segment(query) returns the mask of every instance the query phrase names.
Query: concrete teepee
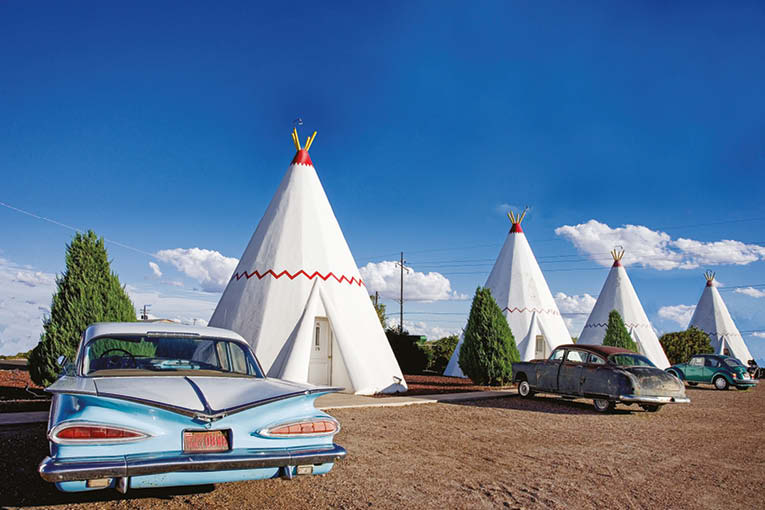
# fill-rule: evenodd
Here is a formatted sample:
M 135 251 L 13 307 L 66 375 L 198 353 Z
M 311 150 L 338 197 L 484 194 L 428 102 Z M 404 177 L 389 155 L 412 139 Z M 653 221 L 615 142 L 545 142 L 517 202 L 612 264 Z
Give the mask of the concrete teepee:
M 707 282 L 690 322 L 689 327 L 694 326 L 708 334 L 716 353 L 734 357 L 745 364 L 753 358 L 733 320 L 715 284 L 715 273 L 708 271 L 704 273 Z
M 618 311 L 637 346 L 640 353 L 648 358 L 659 368 L 664 369 L 671 366 L 654 330 L 648 319 L 628 276 L 626 271 L 621 262 L 625 250 L 615 250 L 611 252 L 614 262 L 598 298 L 578 340 L 579 344 L 601 345 L 605 336 L 609 315 L 612 310 Z
M 504 314 L 515 339 L 522 361 L 547 357 L 553 349 L 559 345 L 571 342 L 571 337 L 564 322 L 521 226 L 525 213 L 516 216 L 511 211 L 508 215 L 512 225 L 494 266 L 485 284 L 491 291 L 492 295 Z M 462 344 L 461 339 L 443 375 L 465 377 L 458 364 L 460 348 Z
M 268 376 L 301 382 L 345 387 L 347 391 L 359 394 L 406 391 L 406 384 L 360 276 L 358 269 L 309 156 L 308 151 L 317 133 L 308 138 L 303 148 L 295 131 L 292 135 L 297 152 L 247 247 L 210 320 L 210 325 L 232 329 L 242 335 L 251 345 Z

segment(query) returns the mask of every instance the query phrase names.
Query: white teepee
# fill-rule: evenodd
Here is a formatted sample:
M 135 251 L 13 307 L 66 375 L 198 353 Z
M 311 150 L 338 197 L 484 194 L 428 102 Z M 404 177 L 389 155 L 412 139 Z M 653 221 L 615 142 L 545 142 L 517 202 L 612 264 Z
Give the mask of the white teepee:
M 598 298 L 577 342 L 581 344 L 601 345 L 605 336 L 610 312 L 614 310 L 619 312 L 631 336 L 637 345 L 640 353 L 652 361 L 658 368 L 665 369 L 670 365 L 656 334 L 646 315 L 624 267 L 621 263 L 624 251 L 614 249 L 611 253 L 614 259 L 614 263 L 605 282 Z
M 706 285 L 689 324 L 705 332 L 709 335 L 713 347 L 716 353 L 732 356 L 745 364 L 753 358 L 733 320 L 714 282 L 715 273 L 707 271 L 705 275 L 707 281 Z
M 491 290 L 492 295 L 504 314 L 515 339 L 522 361 L 546 357 L 556 346 L 572 342 L 571 338 L 521 226 L 525 212 L 518 216 L 508 213 L 512 226 L 485 285 Z M 464 377 L 458 363 L 459 353 L 462 343 L 461 339 L 447 366 L 444 375 Z
M 247 247 L 210 320 L 210 325 L 232 329 L 242 335 L 251 345 L 268 376 L 300 382 L 341 386 L 356 394 L 405 391 L 406 384 L 360 276 L 358 269 L 309 156 L 308 152 L 316 133 L 309 137 L 304 148 L 300 147 L 297 131 L 293 129 L 293 141 L 298 150 Z

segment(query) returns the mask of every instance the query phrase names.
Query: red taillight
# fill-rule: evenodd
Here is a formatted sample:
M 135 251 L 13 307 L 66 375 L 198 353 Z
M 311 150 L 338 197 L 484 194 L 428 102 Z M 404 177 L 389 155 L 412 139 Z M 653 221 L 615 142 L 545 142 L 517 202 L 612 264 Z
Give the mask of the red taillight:
M 278 425 L 267 430 L 265 435 L 282 437 L 291 436 L 326 434 L 331 434 L 336 432 L 340 429 L 336 421 L 328 419 L 318 419 Z
M 61 428 L 54 433 L 54 439 L 75 442 L 81 441 L 85 442 L 95 440 L 115 440 L 136 439 L 145 437 L 145 434 L 130 430 L 116 427 L 89 425 L 72 425 Z

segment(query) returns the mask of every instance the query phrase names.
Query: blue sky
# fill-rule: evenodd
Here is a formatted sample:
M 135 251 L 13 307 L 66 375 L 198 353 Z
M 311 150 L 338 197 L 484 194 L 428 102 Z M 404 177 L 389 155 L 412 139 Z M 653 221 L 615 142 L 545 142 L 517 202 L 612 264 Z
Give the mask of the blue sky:
M 660 332 L 682 328 L 663 307 L 695 305 L 704 286 L 703 269 L 716 270 L 729 308 L 753 353 L 765 359 L 765 339 L 751 334 L 765 331 L 765 292 L 735 291 L 765 283 L 765 205 L 765 98 L 765 8 L 762 3 L 644 2 L 637 3 L 440 2 L 362 3 L 259 5 L 247 2 L 107 3 L 5 2 L 0 5 L 0 202 L 73 226 L 89 229 L 140 251 L 109 245 L 114 268 L 139 304 L 150 303 L 158 314 L 207 320 L 218 296 L 195 268 L 149 257 L 161 251 L 197 248 L 239 258 L 293 155 L 289 131 L 296 116 L 304 118 L 303 138 L 315 129 L 319 133 L 310 153 L 358 265 L 395 259 L 402 249 L 415 272 L 441 272 L 451 291 L 430 302 L 408 303 L 411 316 L 423 332 L 459 331 L 470 301 L 459 298 L 483 284 L 509 228 L 506 207 L 531 207 L 523 226 L 554 294 L 596 297 L 607 273 L 604 248 L 616 236 L 634 257 L 628 270 L 649 317 Z M 0 294 L 0 353 L 34 342 L 53 274 L 63 271 L 63 251 L 72 231 L 0 206 L 0 277 L 7 276 Z M 576 243 L 556 228 L 586 224 L 606 241 Z M 148 266 L 157 263 L 161 278 Z

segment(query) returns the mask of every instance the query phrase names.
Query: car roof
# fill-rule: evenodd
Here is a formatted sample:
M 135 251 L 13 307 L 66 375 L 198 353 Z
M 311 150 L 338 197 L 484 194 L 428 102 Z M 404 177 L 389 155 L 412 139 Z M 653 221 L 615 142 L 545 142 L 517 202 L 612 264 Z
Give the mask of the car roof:
M 245 343 L 247 342 L 241 336 L 233 331 L 227 329 L 203 326 L 196 326 L 173 323 L 142 321 L 134 322 L 105 322 L 92 324 L 85 330 L 84 339 L 86 342 L 95 337 L 114 335 L 146 335 L 150 333 L 158 333 L 167 334 L 178 333 L 187 335 L 191 334 L 206 337 L 223 338 Z
M 606 357 L 615 354 L 625 353 L 628 354 L 639 354 L 629 350 L 617 347 L 597 345 L 575 344 L 563 344 L 565 345 L 560 345 L 556 348 L 575 349 L 573 348 L 588 351 Z

